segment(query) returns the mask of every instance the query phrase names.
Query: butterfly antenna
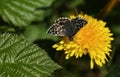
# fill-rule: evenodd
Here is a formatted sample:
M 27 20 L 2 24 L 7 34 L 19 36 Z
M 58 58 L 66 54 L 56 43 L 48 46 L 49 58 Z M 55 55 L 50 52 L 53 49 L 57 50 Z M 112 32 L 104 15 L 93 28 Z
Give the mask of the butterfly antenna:
M 75 14 L 75 16 L 78 16 L 78 10 L 74 8 Z

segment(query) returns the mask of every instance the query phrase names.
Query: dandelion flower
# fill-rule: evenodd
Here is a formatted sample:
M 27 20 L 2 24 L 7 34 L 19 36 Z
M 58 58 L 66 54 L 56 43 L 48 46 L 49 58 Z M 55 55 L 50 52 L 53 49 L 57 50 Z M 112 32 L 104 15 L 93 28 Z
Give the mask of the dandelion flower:
M 82 56 L 87 54 L 89 55 L 91 60 L 90 61 L 90 68 L 93 69 L 94 65 L 95 62 L 98 66 L 101 66 L 106 63 L 107 60 L 108 62 L 107 56 L 110 56 L 111 48 L 111 41 L 115 38 L 111 37 L 113 35 L 110 31 L 108 27 L 105 27 L 106 24 L 107 23 L 101 20 L 98 20 L 92 17 L 85 14 L 86 15 L 80 14 L 78 16 L 87 20 L 87 24 L 82 28 L 73 36 L 73 40 L 72 41 L 67 37 L 63 37 L 63 39 L 58 43 L 53 45 L 53 48 L 56 48 L 57 52 L 58 51 L 64 50 L 66 55 L 66 59 L 68 59 L 73 56 L 75 56 L 77 58 L 82 57 Z M 75 18 L 77 16 L 71 15 L 70 18 L 71 19 Z

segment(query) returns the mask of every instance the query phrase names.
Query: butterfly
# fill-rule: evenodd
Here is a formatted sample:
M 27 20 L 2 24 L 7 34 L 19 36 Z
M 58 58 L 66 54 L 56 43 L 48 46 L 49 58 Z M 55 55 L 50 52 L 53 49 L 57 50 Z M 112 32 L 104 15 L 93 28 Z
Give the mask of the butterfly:
M 50 34 L 56 36 L 62 36 L 63 37 L 68 36 L 69 38 L 69 40 L 73 40 L 73 36 L 85 25 L 87 24 L 87 21 L 84 19 L 80 17 L 76 17 L 72 19 L 71 19 L 67 17 L 61 17 L 55 20 L 53 25 L 51 26 L 50 27 L 47 31 L 47 34 Z

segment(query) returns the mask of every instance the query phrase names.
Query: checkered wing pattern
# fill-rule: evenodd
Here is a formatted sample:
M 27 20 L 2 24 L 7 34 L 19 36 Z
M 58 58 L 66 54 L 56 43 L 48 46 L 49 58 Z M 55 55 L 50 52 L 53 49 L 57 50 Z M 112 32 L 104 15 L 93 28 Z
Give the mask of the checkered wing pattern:
M 53 25 L 51 26 L 50 27 L 47 32 L 49 34 L 56 36 L 68 36 L 70 40 L 73 40 L 73 36 L 86 24 L 87 24 L 87 21 L 85 19 L 78 17 L 74 18 L 70 20 L 70 18 L 64 17 L 60 17 L 62 18 L 58 18 L 57 21 L 56 19 Z
M 70 22 L 69 18 L 65 17 L 61 17 L 56 20 L 55 21 L 53 25 L 51 26 L 50 27 L 47 32 L 49 34 L 56 36 L 67 36 L 66 31 L 66 26 L 69 27 L 70 23 Z

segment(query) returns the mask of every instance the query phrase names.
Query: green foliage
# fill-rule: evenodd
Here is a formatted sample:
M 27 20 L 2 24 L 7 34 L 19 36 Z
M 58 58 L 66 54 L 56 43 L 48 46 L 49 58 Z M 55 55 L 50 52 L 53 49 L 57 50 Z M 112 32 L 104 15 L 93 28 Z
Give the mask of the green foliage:
M 44 31 L 45 33 L 45 30 L 39 30 L 39 25 L 37 26 L 33 26 L 27 25 L 35 21 L 41 21 L 45 18 L 46 14 L 45 15 L 46 11 L 44 8 L 48 8 L 53 2 L 53 0 L 1 0 L 0 3 L 0 17 L 1 15 L 0 24 L 0 32 L 4 34 L 0 34 L 0 77 L 45 77 L 49 76 L 57 69 L 61 68 L 60 66 L 55 63 L 54 62 L 48 55 L 45 51 L 36 45 L 31 42 L 26 41 L 28 40 L 33 41 L 40 38 L 40 34 L 42 34 L 41 31 Z M 30 36 L 29 36 L 25 34 L 30 33 Z M 12 32 L 12 34 L 8 33 L 5 32 Z M 31 38 L 29 39 L 24 38 L 26 37 L 28 38 L 30 37 Z M 32 28 L 34 32 L 31 32 Z M 22 35 L 20 36 L 16 35 L 18 34 Z M 28 27 L 23 27 L 25 26 L 30 26 Z M 24 37 L 23 34 L 26 36 Z M 31 35 L 33 33 L 35 34 Z M 24 30 L 26 31 L 23 31 Z
M 45 24 L 40 24 L 38 25 L 31 25 L 27 26 L 25 31 L 24 34 L 27 38 L 28 40 L 33 41 L 40 39 L 44 39 L 48 38 L 52 40 L 57 40 L 59 38 L 55 37 L 54 37 L 50 35 L 46 34 L 47 27 L 46 29 Z M 42 37 L 41 38 L 41 36 L 42 36 Z
M 29 42 L 23 38 L 14 34 L 4 33 L 5 34 L 0 34 L 0 77 L 45 77 L 51 75 L 52 72 L 53 74 L 53 71 L 59 68 L 60 68 L 60 66 L 54 63 L 50 58 L 50 57 L 47 56 L 47 53 L 36 45 Z
M 36 19 L 43 20 L 45 13 L 45 11 L 43 10 L 38 10 L 36 9 L 43 8 L 50 6 L 53 1 L 54 0 L 1 0 L 0 5 L 0 16 L 5 20 L 3 21 L 10 22 L 16 26 L 24 26 L 28 24 L 32 21 Z

